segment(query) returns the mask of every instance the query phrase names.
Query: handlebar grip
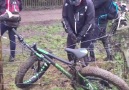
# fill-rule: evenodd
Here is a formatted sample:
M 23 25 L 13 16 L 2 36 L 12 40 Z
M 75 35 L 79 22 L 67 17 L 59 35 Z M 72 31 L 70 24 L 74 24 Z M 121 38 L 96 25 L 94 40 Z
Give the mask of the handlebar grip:
M 16 31 L 14 27 L 13 29 L 12 29 L 14 33 L 15 33 L 18 38 L 18 39 L 21 43 L 23 40 L 23 39 Z

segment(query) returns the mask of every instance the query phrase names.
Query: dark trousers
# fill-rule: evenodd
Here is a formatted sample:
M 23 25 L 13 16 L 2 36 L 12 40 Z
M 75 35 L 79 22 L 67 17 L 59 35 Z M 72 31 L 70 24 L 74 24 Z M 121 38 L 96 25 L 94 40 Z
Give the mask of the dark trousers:
M 107 23 L 104 23 L 99 26 L 97 24 L 95 28 L 96 32 L 97 35 L 96 35 L 99 40 L 103 42 L 102 43 L 106 51 L 107 55 L 107 57 L 110 57 L 111 53 L 110 46 L 110 42 L 109 44 L 108 37 L 105 35 L 107 34 L 106 31 Z
M 2 22 L 1 25 L 1 37 L 7 30 L 8 32 L 8 33 L 10 41 L 10 56 L 15 57 L 15 54 L 16 44 L 15 35 L 14 37 L 15 33 L 11 30 L 14 28 L 4 25 Z M 16 31 L 16 28 L 15 29 Z
M 93 42 L 91 40 L 93 36 L 89 33 L 90 34 L 86 34 L 86 36 L 82 38 L 81 42 L 80 46 L 81 45 L 80 47 L 82 48 L 86 48 L 90 51 L 91 55 L 91 56 L 95 58 L 94 55 L 93 49 L 94 47 Z M 76 42 L 75 44 L 74 42 L 68 34 L 67 41 L 67 48 L 72 48 L 73 50 L 76 46 Z M 70 53 L 67 54 L 68 56 L 69 61 L 73 60 L 73 59 Z M 88 59 L 87 55 L 84 59 L 86 60 L 84 61 L 87 61 L 87 57 Z

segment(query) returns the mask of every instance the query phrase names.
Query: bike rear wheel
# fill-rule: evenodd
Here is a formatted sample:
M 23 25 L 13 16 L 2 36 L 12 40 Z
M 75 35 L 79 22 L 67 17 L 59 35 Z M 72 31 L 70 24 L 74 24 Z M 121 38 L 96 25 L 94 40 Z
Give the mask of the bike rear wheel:
M 35 56 L 30 56 L 27 61 L 28 62 L 24 62 L 20 67 L 16 75 L 15 79 L 15 83 L 18 88 L 25 88 L 31 85 L 39 79 L 41 78 L 41 77 L 49 67 L 49 64 L 45 63 L 41 61 Z M 30 75 L 31 74 L 33 75 Z
M 129 32 L 128 29 L 118 30 L 117 32 L 116 28 L 117 30 L 117 24 L 115 23 L 114 22 L 109 33 L 109 38 L 108 36 L 109 43 L 111 47 L 111 49 L 110 47 L 113 57 L 112 66 L 110 70 L 112 72 L 115 74 L 116 74 L 123 79 L 125 79 L 127 82 L 127 78 L 129 77 L 129 67 L 127 63 L 127 59 L 125 57 L 124 49 L 129 49 L 127 48 L 128 46 L 127 47 L 128 41 L 128 36 Z M 125 21 L 121 21 L 120 24 L 119 28 L 120 26 L 120 28 L 126 26 L 127 26 L 127 22 Z
M 98 87 L 96 88 L 98 89 L 88 89 L 90 90 L 129 90 L 129 87 L 127 83 L 123 80 L 117 76 L 113 74 L 112 73 L 100 68 L 96 67 L 94 67 L 88 66 L 84 68 L 80 71 L 81 75 L 90 81 L 90 83 Z M 86 90 L 87 90 L 87 89 L 83 89 Z

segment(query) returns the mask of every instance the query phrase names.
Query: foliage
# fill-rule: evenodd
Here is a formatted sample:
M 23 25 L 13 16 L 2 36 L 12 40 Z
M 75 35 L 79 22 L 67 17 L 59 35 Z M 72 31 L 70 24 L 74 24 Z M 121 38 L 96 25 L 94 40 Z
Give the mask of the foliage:
M 19 34 L 21 34 L 24 38 L 25 41 L 30 45 L 31 45 L 34 43 L 36 43 L 38 47 L 42 48 L 48 51 L 50 51 L 58 56 L 66 59 L 66 53 L 64 50 L 64 49 L 66 46 L 66 34 L 63 29 L 61 24 L 59 23 L 53 23 L 55 24 L 43 25 L 39 24 L 27 25 L 20 26 L 18 30 L 17 30 Z M 70 85 L 68 80 L 59 72 L 53 67 L 51 66 L 50 68 L 40 80 L 33 85 L 33 87 L 29 87 L 32 89 L 31 90 L 52 90 L 73 90 Z M 8 52 L 6 51 L 3 56 L 4 62 L 5 60 L 4 69 L 4 77 L 5 83 L 9 84 L 5 86 L 6 88 L 6 90 L 21 90 L 17 88 L 14 83 L 15 76 L 18 68 L 24 61 L 26 61 L 30 53 L 26 48 L 22 50 L 21 44 L 17 43 L 19 42 L 17 40 L 16 58 L 15 62 L 13 63 L 8 63 Z M 102 68 L 106 68 L 110 66 L 114 66 L 115 68 L 115 70 L 111 72 L 113 72 L 118 75 L 120 74 L 122 77 L 123 72 L 121 68 L 121 67 L 123 64 L 124 63 L 120 61 L 124 60 L 122 59 L 119 53 L 117 53 L 115 58 L 118 62 L 117 63 L 119 64 L 108 64 L 108 63 L 103 61 L 103 60 L 105 53 L 103 53 L 104 49 L 101 48 L 100 42 L 96 42 L 99 43 L 99 44 L 94 47 L 98 47 L 97 46 L 103 51 L 99 52 L 96 49 L 95 51 L 98 61 L 101 61 L 100 66 L 101 64 Z M 5 48 L 9 47 L 8 44 L 9 43 L 5 40 L 3 40 L 4 46 Z M 96 62 L 95 65 L 97 65 Z M 105 63 L 107 64 L 102 64 Z

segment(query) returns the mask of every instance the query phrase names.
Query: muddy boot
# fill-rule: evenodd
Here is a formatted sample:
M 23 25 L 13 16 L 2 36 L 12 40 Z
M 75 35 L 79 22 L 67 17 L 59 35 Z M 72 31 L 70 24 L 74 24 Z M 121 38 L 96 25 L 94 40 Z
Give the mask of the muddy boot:
M 9 58 L 9 62 L 14 62 L 14 57 L 10 56 Z
M 103 60 L 106 61 L 113 61 L 113 55 L 107 55 L 107 57 Z

